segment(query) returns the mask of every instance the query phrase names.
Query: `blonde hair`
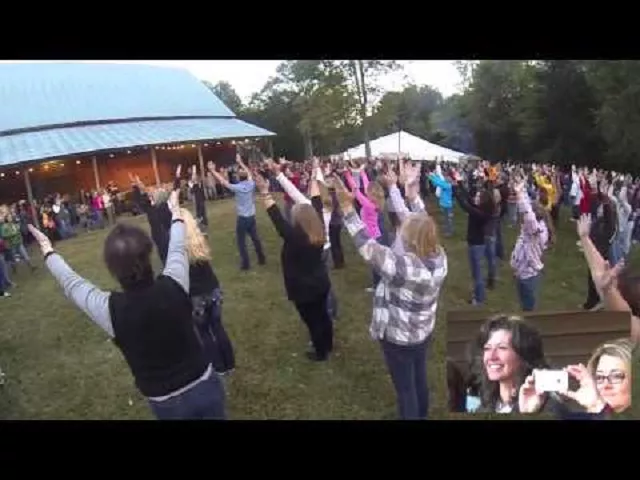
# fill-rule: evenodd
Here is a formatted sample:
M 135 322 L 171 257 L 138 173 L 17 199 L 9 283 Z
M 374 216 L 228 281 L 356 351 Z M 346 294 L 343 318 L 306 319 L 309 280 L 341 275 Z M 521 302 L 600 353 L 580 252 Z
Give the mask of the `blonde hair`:
M 592 355 L 587 365 L 588 372 L 589 371 L 593 377 L 596 372 L 599 361 L 602 356 L 610 356 L 622 360 L 625 364 L 627 370 L 627 374 L 631 376 L 631 368 L 632 358 L 635 346 L 634 342 L 628 338 L 621 338 L 603 344 L 596 349 Z
M 186 233 L 186 247 L 189 260 L 191 264 L 201 261 L 210 261 L 211 257 L 210 248 L 206 238 L 200 230 L 197 221 L 188 209 L 180 208 L 185 225 Z
M 292 216 L 293 224 L 299 226 L 306 234 L 311 245 L 318 246 L 324 245 L 326 241 L 326 233 L 323 223 L 319 217 L 317 212 L 314 207 L 308 204 L 295 204 L 292 210 Z
M 381 211 L 384 210 L 385 203 L 385 199 L 384 190 L 381 185 L 377 182 L 372 182 L 368 184 L 366 191 L 367 196 L 376 206 L 380 212 Z
M 424 258 L 438 252 L 439 248 L 439 242 L 437 225 L 426 212 L 410 214 L 404 221 L 401 226 L 401 234 L 405 247 L 420 258 Z

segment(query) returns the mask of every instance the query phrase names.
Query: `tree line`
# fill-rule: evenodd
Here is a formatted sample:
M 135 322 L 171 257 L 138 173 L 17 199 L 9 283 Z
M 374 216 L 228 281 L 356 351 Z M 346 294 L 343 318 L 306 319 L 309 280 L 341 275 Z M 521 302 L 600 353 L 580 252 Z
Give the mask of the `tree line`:
M 640 135 L 640 61 L 566 60 L 532 61 L 462 61 L 457 63 L 464 84 L 461 93 L 445 98 L 438 90 L 426 85 L 407 84 L 401 92 L 383 92 L 379 80 L 388 73 L 403 69 L 396 61 L 338 61 L 282 61 L 273 77 L 245 105 L 229 83 L 207 84 L 212 91 L 241 118 L 277 133 L 273 143 L 275 154 L 300 159 L 314 155 L 335 154 L 373 138 L 402 130 L 447 147 L 494 161 L 521 161 L 606 166 L 611 169 L 637 172 Z

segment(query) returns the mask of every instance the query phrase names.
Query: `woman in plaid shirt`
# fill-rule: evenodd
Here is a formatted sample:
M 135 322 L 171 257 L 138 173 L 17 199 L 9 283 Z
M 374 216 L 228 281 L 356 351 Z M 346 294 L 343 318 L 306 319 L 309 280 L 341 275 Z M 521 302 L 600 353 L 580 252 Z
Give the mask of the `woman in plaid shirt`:
M 344 223 L 362 257 L 377 271 L 381 278 L 374 292 L 372 321 L 370 327 L 370 335 L 381 344 L 384 358 L 396 391 L 399 416 L 403 419 L 423 419 L 427 417 L 429 403 L 426 364 L 427 345 L 434 327 L 440 290 L 447 275 L 448 267 L 446 253 L 439 243 L 436 224 L 424 209 L 424 205 L 419 196 L 418 172 L 415 167 L 407 166 L 405 173 L 408 179 L 406 192 L 411 211 L 406 206 L 397 187 L 395 174 L 391 171 L 384 179 L 388 185 L 390 200 L 401 220 L 393 247 L 383 246 L 369 236 L 365 225 L 354 210 L 352 194 L 338 181 L 340 202 L 344 215 Z

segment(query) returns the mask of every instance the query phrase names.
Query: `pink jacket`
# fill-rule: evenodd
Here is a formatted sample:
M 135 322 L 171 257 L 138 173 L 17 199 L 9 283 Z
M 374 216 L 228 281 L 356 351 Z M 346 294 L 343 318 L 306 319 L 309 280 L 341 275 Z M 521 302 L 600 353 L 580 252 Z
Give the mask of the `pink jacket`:
M 373 239 L 378 239 L 381 235 L 378 221 L 379 211 L 374 202 L 372 201 L 358 189 L 352 176 L 350 171 L 345 171 L 345 177 L 348 185 L 354 193 L 357 200 L 361 206 L 360 216 L 366 227 L 369 237 Z M 369 183 L 368 178 L 364 170 L 362 170 L 360 176 L 364 189 L 366 189 Z

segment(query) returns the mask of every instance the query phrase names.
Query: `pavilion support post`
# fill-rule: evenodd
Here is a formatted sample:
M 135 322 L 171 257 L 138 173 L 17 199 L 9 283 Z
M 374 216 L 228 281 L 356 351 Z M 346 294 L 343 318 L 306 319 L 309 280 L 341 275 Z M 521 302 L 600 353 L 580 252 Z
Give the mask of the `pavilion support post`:
M 93 155 L 92 160 L 92 164 L 94 176 L 95 181 L 96 191 L 99 191 L 101 189 L 100 184 L 100 180 L 98 167 L 97 162 L 97 157 Z
M 158 169 L 157 160 L 157 155 L 156 150 L 153 146 L 150 150 L 151 150 L 151 158 L 156 182 L 157 186 L 160 186 L 160 177 Z
M 269 156 L 272 158 L 274 158 L 273 142 L 270 138 L 268 139 L 267 140 L 268 148 L 269 152 Z
M 210 200 L 209 194 L 209 190 L 206 186 L 206 177 L 207 179 L 202 149 L 202 145 L 197 143 L 197 152 L 200 169 L 201 174 L 200 177 L 200 182 L 204 191 L 206 199 Z
M 24 169 L 24 175 L 25 185 L 27 193 L 27 197 L 29 204 L 30 209 L 34 223 L 37 228 L 40 228 L 39 217 L 37 214 L 34 204 L 34 201 L 30 179 L 30 177 L 28 169 Z

